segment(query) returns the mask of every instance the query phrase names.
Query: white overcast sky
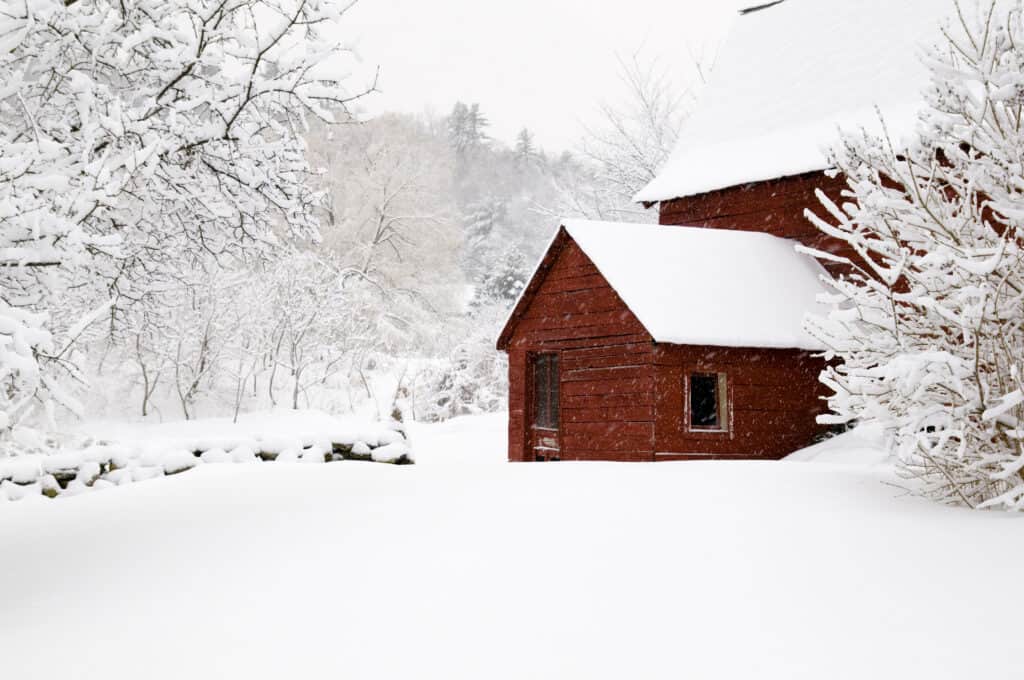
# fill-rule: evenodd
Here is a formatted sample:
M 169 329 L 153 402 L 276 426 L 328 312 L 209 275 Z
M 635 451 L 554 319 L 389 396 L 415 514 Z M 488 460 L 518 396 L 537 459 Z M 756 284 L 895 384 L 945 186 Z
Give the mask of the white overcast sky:
M 619 93 L 616 77 L 616 54 L 627 56 L 640 49 L 644 59 L 655 59 L 678 66 L 677 82 L 682 87 L 690 77 L 691 53 L 714 53 L 739 8 L 756 4 L 757 0 L 406 0 L 359 0 L 342 24 L 367 69 L 380 65 L 380 92 L 364 105 L 368 114 L 389 111 L 448 113 L 455 101 L 478 102 L 492 123 L 491 135 L 508 143 L 523 126 L 531 128 L 542 147 L 552 152 L 571 147 L 579 137 L 581 123 L 594 120 L 594 111 L 601 101 L 613 101 Z

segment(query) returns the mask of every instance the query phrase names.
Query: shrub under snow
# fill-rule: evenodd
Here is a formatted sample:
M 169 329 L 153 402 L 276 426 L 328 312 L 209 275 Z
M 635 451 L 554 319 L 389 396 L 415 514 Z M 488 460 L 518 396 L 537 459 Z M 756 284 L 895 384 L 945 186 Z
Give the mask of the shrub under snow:
M 841 361 L 825 372 L 824 381 L 834 390 L 829 421 L 881 423 L 888 428 L 904 474 L 921 483 L 914 486 L 936 499 L 977 507 L 998 506 L 1024 510 L 1024 193 L 1024 25 L 1019 4 L 1007 14 L 996 9 L 957 17 L 946 32 L 946 41 L 928 54 L 932 80 L 915 137 L 906 148 L 867 134 L 847 138 L 837 152 L 837 169 L 848 178 L 848 202 L 839 207 L 821 195 L 828 219 L 808 215 L 821 230 L 848 243 L 859 256 L 852 273 L 835 284 L 837 309 L 828 319 L 813 322 L 814 331 Z

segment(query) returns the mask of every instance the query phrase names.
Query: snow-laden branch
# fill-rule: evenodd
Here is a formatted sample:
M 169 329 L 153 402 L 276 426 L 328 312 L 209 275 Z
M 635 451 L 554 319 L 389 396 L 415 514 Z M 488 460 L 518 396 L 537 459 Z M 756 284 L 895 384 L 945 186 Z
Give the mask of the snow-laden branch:
M 827 319 L 816 319 L 809 327 L 833 349 L 838 361 L 826 370 L 822 381 L 832 389 L 830 422 L 876 422 L 888 428 L 903 471 L 926 495 L 971 506 L 1024 508 L 1024 292 L 1024 26 L 1019 2 L 1009 12 L 983 2 L 979 13 L 964 6 L 926 60 L 933 76 L 915 139 L 899 148 L 888 139 L 864 134 L 846 137 L 835 151 L 836 167 L 847 179 L 849 202 L 839 206 L 820 193 L 824 217 L 809 211 L 808 218 L 827 236 L 843 241 L 855 254 L 845 275 L 835 282 L 837 310 Z
M 328 0 L 0 0 L 0 383 L 0 435 L 33 394 L 45 400 L 56 396 L 59 373 L 75 370 L 69 343 L 83 332 L 73 310 L 94 308 L 109 298 L 114 306 L 99 315 L 116 316 L 127 306 L 144 301 L 207 257 L 245 258 L 289 238 L 318 238 L 317 207 L 322 197 L 312 186 L 304 139 L 308 116 L 327 121 L 346 119 L 346 104 L 369 89 L 346 89 L 349 50 L 338 40 L 341 17 L 351 3 Z

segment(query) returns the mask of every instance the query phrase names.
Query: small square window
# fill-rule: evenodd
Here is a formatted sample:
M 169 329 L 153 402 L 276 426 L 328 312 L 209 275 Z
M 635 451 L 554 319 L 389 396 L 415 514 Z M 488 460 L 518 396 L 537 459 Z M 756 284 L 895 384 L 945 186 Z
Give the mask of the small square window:
M 724 431 L 728 429 L 728 414 L 727 381 L 725 373 L 694 373 L 689 376 L 688 394 L 689 414 L 689 422 L 691 430 L 718 431 Z

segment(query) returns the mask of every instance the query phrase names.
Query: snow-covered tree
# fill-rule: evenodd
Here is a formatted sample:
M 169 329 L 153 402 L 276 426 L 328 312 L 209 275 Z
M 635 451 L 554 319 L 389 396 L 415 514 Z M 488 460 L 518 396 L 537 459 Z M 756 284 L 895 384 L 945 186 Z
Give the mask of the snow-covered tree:
M 633 54 L 629 59 L 619 58 L 619 77 L 623 93 L 621 97 L 601 104 L 599 122 L 587 129 L 582 146 L 582 155 L 595 166 L 595 182 L 602 193 L 612 195 L 620 213 L 637 215 L 639 211 L 632 203 L 632 197 L 653 179 L 674 148 L 681 126 L 695 99 L 690 89 L 682 90 L 670 76 L 670 72 L 655 60 L 645 60 L 638 54 Z M 605 198 L 599 202 L 604 205 L 613 202 Z
M 610 221 L 634 220 L 640 222 L 656 220 L 656 213 L 650 212 L 646 213 L 618 188 L 610 183 L 601 165 L 586 157 L 566 151 L 549 164 L 550 175 L 556 192 L 556 199 L 549 205 L 541 206 L 541 210 L 545 212 L 553 219 L 561 219 L 570 217 Z
M 465 206 L 463 234 L 464 234 L 463 251 L 464 265 L 470 277 L 475 279 L 486 274 L 489 270 L 497 253 L 503 251 L 507 245 L 507 240 L 503 232 L 508 226 L 508 205 L 503 197 L 488 195 L 477 198 L 472 204 Z
M 200 278 L 197 283 L 181 291 L 181 296 L 172 311 L 173 325 L 168 329 L 156 354 L 162 353 L 169 361 L 170 378 L 184 418 L 189 419 L 195 416 L 195 403 L 204 394 L 214 391 L 221 371 L 227 358 L 226 354 L 231 338 L 248 326 L 239 316 L 242 307 L 237 302 L 246 289 L 245 277 L 239 272 L 224 272 L 214 263 L 210 271 Z
M 306 180 L 309 173 L 302 136 L 308 115 L 328 120 L 344 112 L 349 96 L 342 87 L 344 48 L 337 42 L 338 22 L 346 7 L 327 0 L 5 0 L 0 3 L 0 382 L 0 430 L 11 425 L 37 396 L 44 402 L 60 396 L 55 370 L 67 364 L 67 342 L 82 330 L 75 322 L 57 324 L 66 291 L 91 289 L 97 305 L 112 297 L 119 306 L 143 299 L 152 283 L 171 276 L 193 258 L 217 256 L 273 242 L 283 235 L 315 236 L 317 226 L 311 208 L 319 199 Z
M 460 236 L 457 212 L 453 196 L 454 155 L 443 138 L 436 137 L 423 122 L 408 116 L 386 115 L 364 123 L 328 128 L 315 126 L 315 142 L 310 152 L 321 171 L 320 182 L 326 194 L 329 214 L 322 229 L 324 246 L 332 251 L 351 276 L 363 277 L 389 289 L 402 288 L 410 290 L 459 281 L 456 255 Z M 444 295 L 436 290 L 435 307 L 449 307 L 452 301 L 436 299 Z
M 529 265 L 521 252 L 514 244 L 500 251 L 491 259 L 489 268 L 484 272 L 474 292 L 474 297 L 471 304 L 475 307 L 498 305 L 504 308 L 510 307 L 519 297 L 526 285 Z
M 370 334 L 363 311 L 349 300 L 343 290 L 343 276 L 339 268 L 328 260 L 309 253 L 299 253 L 279 261 L 268 273 L 267 281 L 274 282 L 264 289 L 266 304 L 270 307 L 272 321 L 265 346 L 270 354 L 270 374 L 267 382 L 270 399 L 274 401 L 275 379 L 287 384 L 289 397 L 287 403 L 292 409 L 297 409 L 308 388 L 318 382 L 323 382 L 342 369 L 346 353 Z M 375 327 L 372 331 L 383 335 L 384 329 Z
M 542 154 L 536 146 L 533 133 L 527 128 L 523 128 L 517 135 L 514 149 L 518 162 L 523 165 L 527 165 L 535 163 L 541 160 Z
M 822 377 L 832 390 L 830 423 L 879 423 L 887 429 L 903 470 L 926 495 L 975 507 L 1024 508 L 1024 23 L 1019 2 L 1008 13 L 986 3 L 979 13 L 961 7 L 947 28 L 945 41 L 927 54 L 932 78 L 916 135 L 906 144 L 865 133 L 847 137 L 836 152 L 836 167 L 847 179 L 846 201 L 837 206 L 820 193 L 826 215 L 808 215 L 825 234 L 843 240 L 855 253 L 847 274 L 835 283 L 837 308 L 828 318 L 812 321 L 813 330 L 830 348 L 829 357 L 837 361 Z
M 494 350 L 494 339 L 507 314 L 507 303 L 475 306 L 471 313 L 450 326 L 455 340 L 452 345 L 407 377 L 403 387 L 404 397 L 399 407 L 406 411 L 413 419 L 424 421 L 438 421 L 462 415 L 493 412 L 507 405 L 508 381 L 507 361 L 504 355 Z
M 455 104 L 447 120 L 448 135 L 455 150 L 460 156 L 470 154 L 486 145 L 490 141 L 485 129 L 490 125 L 487 118 L 482 112 L 478 103 L 468 105 L 460 101 Z

